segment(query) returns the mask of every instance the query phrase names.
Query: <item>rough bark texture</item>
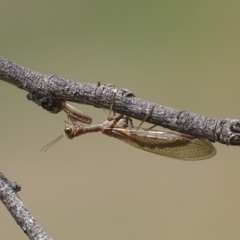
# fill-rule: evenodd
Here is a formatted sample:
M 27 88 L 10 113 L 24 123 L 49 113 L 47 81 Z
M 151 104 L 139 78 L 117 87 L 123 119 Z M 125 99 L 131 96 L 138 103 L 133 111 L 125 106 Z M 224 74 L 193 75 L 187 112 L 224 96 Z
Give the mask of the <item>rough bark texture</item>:
M 51 239 L 35 220 L 33 217 L 25 207 L 16 192 L 20 191 L 21 187 L 17 184 L 15 183 L 11 183 L 0 171 L 0 198 L 17 223 L 28 237 L 32 240 L 49 240 Z
M 176 131 L 207 139 L 229 145 L 240 145 L 240 121 L 235 119 L 219 119 L 202 116 L 188 112 L 165 107 L 157 104 L 145 101 L 135 97 L 133 93 L 126 89 L 119 89 L 110 84 L 92 84 L 75 82 L 52 75 L 48 75 L 41 74 L 20 66 L 0 57 L 0 79 L 10 83 L 28 92 L 27 98 L 33 101 L 47 110 L 53 113 L 57 113 L 61 110 L 60 103 L 63 101 L 67 101 L 91 105 L 96 107 L 109 109 L 114 95 L 116 93 L 113 110 L 116 112 L 141 120 L 148 114 L 153 105 L 155 107 L 152 114 L 147 120 L 147 122 L 161 126 Z

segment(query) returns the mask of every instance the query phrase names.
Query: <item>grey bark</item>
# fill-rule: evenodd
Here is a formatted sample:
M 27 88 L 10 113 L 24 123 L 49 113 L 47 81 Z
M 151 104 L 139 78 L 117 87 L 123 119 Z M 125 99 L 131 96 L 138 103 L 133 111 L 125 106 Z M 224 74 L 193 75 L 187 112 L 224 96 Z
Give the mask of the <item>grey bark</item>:
M 62 110 L 60 106 L 62 101 L 67 101 L 91 105 L 96 107 L 109 109 L 114 95 L 116 93 L 113 110 L 116 112 L 141 120 L 148 114 L 153 105 L 155 107 L 153 113 L 146 121 L 172 130 L 202 138 L 215 142 L 216 141 L 228 145 L 240 145 L 240 121 L 236 119 L 213 118 L 200 115 L 163 106 L 137 98 L 133 93 L 126 89 L 119 89 L 110 84 L 94 84 L 75 82 L 53 75 L 46 75 L 38 73 L 2 58 L 0 58 L 0 79 L 16 86 L 28 92 L 27 98 L 33 101 L 47 110 L 53 113 L 57 113 Z
M 16 183 L 14 183 L 10 182 L 0 171 L 0 198 L 17 223 L 28 237 L 32 240 L 51 240 L 51 239 L 47 234 L 35 220 L 33 217 L 23 204 L 23 203 L 17 194 L 17 191 L 20 191 L 21 187 Z

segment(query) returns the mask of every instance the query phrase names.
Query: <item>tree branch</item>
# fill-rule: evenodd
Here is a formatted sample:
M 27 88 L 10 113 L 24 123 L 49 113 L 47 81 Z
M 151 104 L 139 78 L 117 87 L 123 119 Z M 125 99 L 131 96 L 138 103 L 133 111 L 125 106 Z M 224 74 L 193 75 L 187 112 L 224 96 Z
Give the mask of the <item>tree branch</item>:
M 17 223 L 28 237 L 33 240 L 52 240 L 36 221 L 30 213 L 25 207 L 16 192 L 20 191 L 21 187 L 16 183 L 15 183 L 10 182 L 0 171 L 0 198 Z
M 116 93 L 113 110 L 116 112 L 141 120 L 148 114 L 153 105 L 155 106 L 154 111 L 146 121 L 175 131 L 192 135 L 200 138 L 204 138 L 213 141 L 217 141 L 223 144 L 232 145 L 240 145 L 240 121 L 235 119 L 220 119 L 201 116 L 188 112 L 165 107 L 157 104 L 145 101 L 135 97 L 133 93 L 126 89 L 119 89 L 110 84 L 96 85 L 92 84 L 75 82 L 53 75 L 44 75 L 18 65 L 0 57 L 0 78 L 5 81 L 10 83 L 28 92 L 27 98 L 33 101 L 47 110 L 53 113 L 61 112 L 61 101 L 67 101 L 91 105 L 96 107 L 109 109 L 112 102 L 113 96 Z

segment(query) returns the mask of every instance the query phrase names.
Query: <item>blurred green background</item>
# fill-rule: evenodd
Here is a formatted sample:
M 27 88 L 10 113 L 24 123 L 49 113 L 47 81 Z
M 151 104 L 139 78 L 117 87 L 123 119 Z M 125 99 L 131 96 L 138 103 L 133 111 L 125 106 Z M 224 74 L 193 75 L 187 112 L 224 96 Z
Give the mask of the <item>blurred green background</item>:
M 16 181 L 23 187 L 19 195 L 35 218 L 53 239 L 124 240 L 162 239 L 167 240 L 179 239 L 186 240 L 240 239 L 240 195 L 239 191 L 240 179 L 240 149 L 236 147 L 228 147 L 215 143 L 218 153 L 214 158 L 205 161 L 189 162 L 170 159 L 139 150 L 119 141 L 105 136 L 99 133 L 86 135 L 70 141 L 66 137 L 44 153 L 39 150 L 63 132 L 65 113 L 54 115 L 47 112 L 26 99 L 26 92 L 2 81 L 0 85 L 1 139 L 1 152 L 0 169 L 11 181 Z M 163 105 L 213 117 L 240 118 L 239 106 L 240 74 L 240 30 L 239 1 L 81 1 L 18 1 L 1 1 L 0 30 L 0 56 L 26 67 L 45 74 L 54 74 L 74 81 L 111 83 L 120 88 L 127 88 L 140 98 Z M 0 204 L 0 239 L 27 239 L 2 204 Z M 93 123 L 103 122 L 108 116 L 106 111 L 89 106 L 77 106 L 93 118 Z

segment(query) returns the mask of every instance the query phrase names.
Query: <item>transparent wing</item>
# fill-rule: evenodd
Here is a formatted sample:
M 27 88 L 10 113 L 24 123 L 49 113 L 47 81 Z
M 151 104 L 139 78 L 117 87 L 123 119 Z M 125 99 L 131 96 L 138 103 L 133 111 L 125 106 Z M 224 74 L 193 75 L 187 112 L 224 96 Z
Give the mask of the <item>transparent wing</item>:
M 196 138 L 190 135 L 171 132 L 149 131 L 121 129 L 115 128 L 111 129 L 111 133 L 105 134 L 112 136 L 125 142 L 137 148 L 153 153 L 172 158 L 183 160 L 200 160 L 207 159 L 212 157 L 216 154 L 216 150 L 214 146 L 207 140 Z

